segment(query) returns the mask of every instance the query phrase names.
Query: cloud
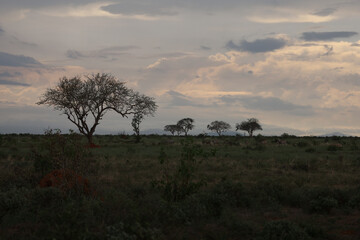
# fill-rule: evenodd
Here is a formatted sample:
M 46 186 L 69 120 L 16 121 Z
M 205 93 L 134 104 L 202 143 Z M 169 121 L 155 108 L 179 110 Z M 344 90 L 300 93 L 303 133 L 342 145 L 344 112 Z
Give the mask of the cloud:
M 252 42 L 251 42 L 245 40 L 241 41 L 239 45 L 235 44 L 233 41 L 229 41 L 226 45 L 226 48 L 230 50 L 242 51 L 254 53 L 267 52 L 273 51 L 282 48 L 287 45 L 287 41 L 284 39 L 271 38 L 268 38 L 264 39 L 258 39 Z
M 12 81 L 3 79 L 0 78 L 0 85 L 6 85 L 21 86 L 31 86 L 30 84 L 17 82 L 16 81 Z
M 302 35 L 301 39 L 303 39 L 306 41 L 319 41 L 332 40 L 336 38 L 348 38 L 354 36 L 358 34 L 357 32 L 347 31 L 340 31 L 336 32 L 303 32 Z
M 292 6 L 292 4 L 282 4 L 278 6 L 263 6 L 258 8 L 252 9 L 253 11 L 249 10 L 247 19 L 253 22 L 269 24 L 282 23 L 317 23 L 328 22 L 336 19 L 336 16 L 333 16 L 329 13 L 332 12 L 328 9 L 321 10 L 314 13 L 310 13 L 309 14 L 310 10 L 303 7 L 305 6 Z
M 202 50 L 206 50 L 205 51 L 211 50 L 211 48 L 207 46 L 202 46 L 204 45 L 200 46 L 201 51 Z
M 0 36 L 4 34 L 5 32 L 0 26 Z
M 320 16 L 328 16 L 334 13 L 337 9 L 335 8 L 324 8 L 324 9 L 314 12 L 313 15 Z
M 164 7 L 164 4 L 160 2 L 142 1 L 127 1 L 129 2 L 124 2 L 117 4 L 112 4 L 107 6 L 103 6 L 102 9 L 103 10 L 113 14 L 134 15 L 139 15 L 160 16 L 171 16 L 176 15 L 179 13 L 176 11 L 172 10 L 169 8 Z
M 73 50 L 71 49 L 66 52 L 66 57 L 74 59 L 87 58 L 105 58 L 123 55 L 128 54 L 128 50 L 139 49 L 139 47 L 131 45 L 127 45 L 129 46 L 116 46 L 93 51 L 83 52 L 77 50 Z
M 7 71 L 0 73 L 0 77 L 3 78 L 5 77 L 6 78 L 18 76 L 19 76 L 23 75 L 19 72 L 11 73 Z
M 21 67 L 37 67 L 42 66 L 42 64 L 36 60 L 34 58 L 22 55 L 13 55 L 8 53 L 2 52 L 0 52 L 0 66 L 4 66 Z
M 190 99 L 190 98 L 178 92 L 170 90 L 166 92 L 166 96 L 167 94 L 171 99 L 169 103 L 169 106 L 193 106 L 194 104 Z
M 272 111 L 276 111 L 294 115 L 301 116 L 310 116 L 314 114 L 313 110 L 311 106 L 306 106 L 298 105 L 273 97 L 251 96 L 247 96 L 241 95 L 243 96 L 224 96 L 220 97 L 220 100 L 228 104 L 232 104 L 238 102 L 242 104 L 246 108 L 250 110 Z
M 73 59 L 77 59 L 85 57 L 85 55 L 80 52 L 76 50 L 68 50 L 65 55 L 66 55 L 66 57 Z

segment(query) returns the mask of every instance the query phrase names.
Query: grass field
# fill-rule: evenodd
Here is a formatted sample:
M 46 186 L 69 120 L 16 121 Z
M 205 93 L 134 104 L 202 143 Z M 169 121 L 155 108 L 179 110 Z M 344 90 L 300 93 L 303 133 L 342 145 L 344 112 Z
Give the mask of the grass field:
M 356 137 L 268 137 L 258 136 L 253 138 L 234 136 L 218 137 L 200 136 L 188 137 L 156 136 L 143 136 L 141 142 L 136 145 L 134 136 L 120 135 L 95 136 L 94 141 L 100 148 L 86 148 L 85 139 L 74 134 L 66 135 L 51 133 L 47 135 L 0 135 L 0 181 L 1 185 L 0 200 L 0 239 L 255 239 L 259 240 L 266 239 L 360 239 L 360 139 Z M 60 185 L 52 187 L 40 187 L 39 183 L 49 173 L 56 169 L 70 169 L 76 177 L 80 176 L 88 180 L 90 190 L 85 191 L 82 185 L 70 186 L 68 179 Z

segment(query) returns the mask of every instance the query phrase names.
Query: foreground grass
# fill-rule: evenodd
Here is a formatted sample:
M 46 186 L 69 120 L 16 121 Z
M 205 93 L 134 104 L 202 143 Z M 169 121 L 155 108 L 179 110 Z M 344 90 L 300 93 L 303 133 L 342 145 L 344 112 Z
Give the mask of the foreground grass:
M 246 138 L 236 137 L 193 137 L 190 145 L 202 150 L 195 158 L 197 164 L 193 165 L 190 183 L 201 183 L 198 188 L 185 194 L 185 197 L 172 200 L 166 197 L 164 188 L 154 183 L 163 179 L 165 169 L 171 177 L 178 171 L 179 160 L 184 152 L 183 137 L 155 136 L 143 137 L 141 143 L 135 145 L 133 137 L 123 136 L 96 136 L 94 141 L 102 147 L 89 150 L 84 160 L 88 169 L 82 174 L 88 179 L 95 194 L 88 195 L 75 191 L 63 191 L 56 188 L 39 188 L 39 182 L 46 172 L 46 166 L 39 169 L 39 158 L 34 157 L 34 152 L 47 157 L 45 136 L 27 135 L 2 135 L 0 142 L 0 214 L 1 220 L 0 239 L 360 239 L 360 158 L 359 154 L 360 140 L 356 138 L 323 138 L 307 137 L 303 138 L 289 137 L 285 138 L 267 137 Z M 167 161 L 167 165 L 159 164 L 162 158 Z

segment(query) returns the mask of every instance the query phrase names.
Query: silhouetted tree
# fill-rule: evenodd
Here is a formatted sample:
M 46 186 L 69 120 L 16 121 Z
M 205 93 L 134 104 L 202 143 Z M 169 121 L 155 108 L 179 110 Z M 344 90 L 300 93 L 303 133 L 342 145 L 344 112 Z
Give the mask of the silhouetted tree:
M 231 129 L 231 128 L 230 124 L 227 123 L 223 121 L 214 121 L 212 122 L 208 125 L 207 126 L 208 129 L 215 132 L 216 132 L 220 137 L 222 133 L 227 131 L 227 130 Z
M 246 121 L 241 122 L 240 125 L 238 122 L 236 125 L 236 131 L 239 130 L 247 131 L 250 137 L 254 136 L 253 135 L 253 132 L 257 130 L 262 130 L 262 128 L 260 124 L 259 123 L 258 119 L 254 118 L 251 118 Z
M 40 101 L 36 104 L 44 104 L 49 106 L 53 106 L 55 110 L 59 110 L 66 115 L 68 119 L 78 127 L 79 131 L 87 137 L 89 144 L 92 144 L 92 137 L 99 122 L 108 111 L 112 110 L 118 113 L 123 117 L 136 113 L 144 115 L 153 115 L 157 108 L 157 106 L 153 98 L 141 94 L 126 87 L 124 82 L 117 81 L 115 77 L 110 74 L 103 73 L 87 75 L 84 80 L 80 77 L 76 77 L 70 78 L 64 77 L 60 79 L 56 87 L 47 89 L 45 93 L 40 97 Z
M 141 139 L 140 132 L 140 124 L 144 118 L 145 117 L 141 114 L 137 113 L 136 112 L 133 116 L 131 124 L 136 137 L 136 143 L 139 143 Z
M 179 125 L 175 124 L 171 125 L 167 125 L 164 127 L 164 131 L 170 132 L 173 136 L 176 132 L 178 136 L 179 135 L 180 135 L 182 131 L 182 129 Z
M 191 118 L 185 118 L 180 120 L 179 120 L 177 124 L 182 130 L 182 133 L 183 131 L 186 137 L 187 135 L 189 130 L 192 130 L 194 127 L 193 122 L 194 124 L 194 120 Z

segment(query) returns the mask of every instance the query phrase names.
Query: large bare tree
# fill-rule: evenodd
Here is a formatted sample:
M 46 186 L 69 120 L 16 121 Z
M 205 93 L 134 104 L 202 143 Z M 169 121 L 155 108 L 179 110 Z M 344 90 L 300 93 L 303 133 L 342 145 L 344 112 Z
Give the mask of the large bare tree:
M 71 78 L 64 77 L 60 79 L 56 87 L 47 89 L 45 93 L 40 97 L 40 101 L 36 103 L 51 106 L 65 114 L 70 121 L 76 125 L 80 132 L 87 137 L 89 144 L 92 144 L 92 138 L 96 128 L 100 121 L 107 112 L 112 110 L 118 113 L 123 117 L 133 114 L 148 115 L 153 115 L 157 108 L 157 106 L 153 98 L 146 96 L 126 87 L 124 82 L 118 81 L 113 75 L 105 73 L 98 73 L 79 77 L 79 76 Z

